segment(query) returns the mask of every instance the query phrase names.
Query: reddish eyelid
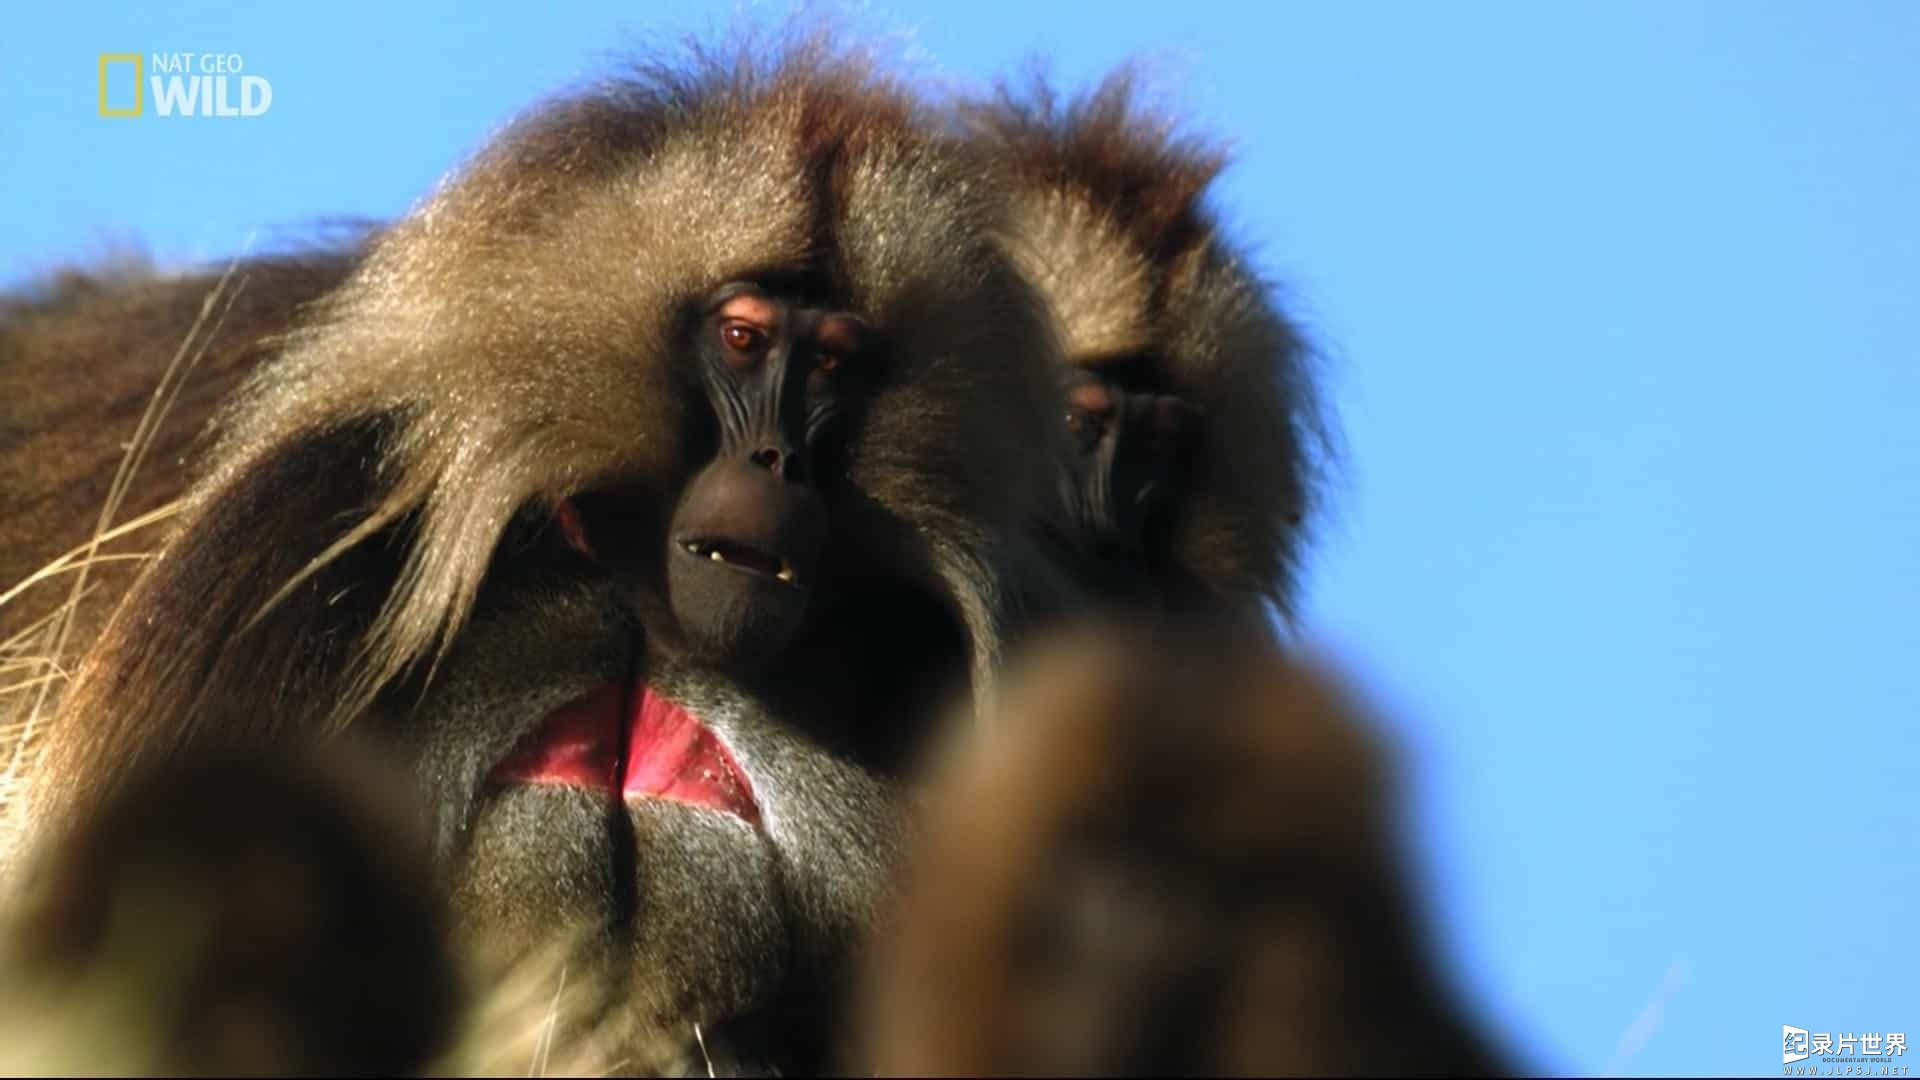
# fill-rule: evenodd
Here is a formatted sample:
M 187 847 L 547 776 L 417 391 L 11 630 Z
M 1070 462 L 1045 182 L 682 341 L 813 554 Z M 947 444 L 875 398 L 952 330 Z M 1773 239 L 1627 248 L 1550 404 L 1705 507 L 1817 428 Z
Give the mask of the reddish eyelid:
M 571 500 L 563 500 L 555 508 L 553 519 L 567 545 L 590 559 L 598 558 L 588 538 L 584 524 L 577 508 Z
M 1095 382 L 1077 384 L 1068 392 L 1068 398 L 1071 403 L 1093 417 L 1104 418 L 1112 414 L 1114 407 L 1113 398 L 1106 388 Z
M 862 341 L 862 328 L 855 319 L 844 317 L 830 317 L 820 323 L 816 332 L 816 341 L 822 350 L 837 357 L 843 357 L 858 351 Z
M 772 325 L 777 316 L 777 308 L 771 301 L 759 296 L 747 294 L 730 298 L 719 307 L 718 314 L 722 319 L 747 323 L 764 331 Z

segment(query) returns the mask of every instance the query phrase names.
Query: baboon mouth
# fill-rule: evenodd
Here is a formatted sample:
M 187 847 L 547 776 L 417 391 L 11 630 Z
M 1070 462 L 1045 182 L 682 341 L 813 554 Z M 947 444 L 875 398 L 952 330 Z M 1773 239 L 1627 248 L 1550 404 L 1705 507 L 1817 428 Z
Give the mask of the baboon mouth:
M 643 683 L 632 687 L 610 683 L 558 708 L 491 773 L 496 783 L 572 786 L 618 794 L 623 800 L 660 799 L 727 812 L 757 827 L 762 819 L 752 786 L 723 741 L 686 708 Z
M 769 552 L 735 541 L 711 539 L 684 540 L 681 545 L 683 551 L 694 557 L 760 576 L 772 578 L 790 586 L 803 587 L 797 572 L 790 562 Z

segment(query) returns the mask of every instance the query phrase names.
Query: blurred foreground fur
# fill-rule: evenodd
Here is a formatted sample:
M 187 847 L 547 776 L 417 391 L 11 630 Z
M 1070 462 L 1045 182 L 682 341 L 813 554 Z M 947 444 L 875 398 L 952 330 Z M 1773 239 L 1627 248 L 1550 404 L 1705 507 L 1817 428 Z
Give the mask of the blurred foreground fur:
M 871 955 L 854 1067 L 884 1075 L 1486 1074 L 1507 1071 L 1502 1052 L 1482 1039 L 1429 958 L 1409 880 L 1396 853 L 1393 779 L 1368 726 L 1330 676 L 1251 637 L 1188 629 L 1125 629 L 1079 633 L 1038 652 L 1013 679 L 992 727 L 964 734 L 938 773 L 925 835 L 896 910 Z
M 511 956 L 462 934 L 451 920 L 411 784 L 365 747 L 338 742 L 326 749 L 204 748 L 153 770 L 75 823 L 21 866 L 27 884 L 10 894 L 0 946 L 0 1075 L 507 1075 L 703 1074 L 726 1056 L 687 1061 L 677 1044 L 636 1061 L 628 1023 L 608 1003 L 591 961 L 609 948 L 593 931 L 556 925 L 546 946 Z
M 0 1068 L 9 1073 L 386 1073 L 413 1068 L 443 1043 L 460 997 L 424 833 L 401 784 L 355 754 L 212 749 L 181 758 L 85 813 L 52 849 L 39 852 L 8 928 L 0 1007 Z
M 219 749 L 188 755 L 90 812 L 27 868 L 33 877 L 11 909 L 0 965 L 0 1073 L 15 1075 L 597 1074 L 616 1064 L 601 1057 L 592 1022 L 601 1003 L 589 978 L 567 978 L 574 941 L 558 928 L 551 949 L 512 960 L 457 950 L 411 788 L 369 754 L 336 746 L 328 751 Z

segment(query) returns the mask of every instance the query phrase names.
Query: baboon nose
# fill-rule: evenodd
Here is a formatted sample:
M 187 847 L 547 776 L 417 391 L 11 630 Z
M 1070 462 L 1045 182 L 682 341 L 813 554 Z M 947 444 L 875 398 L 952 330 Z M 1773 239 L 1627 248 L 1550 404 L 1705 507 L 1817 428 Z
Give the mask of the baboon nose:
M 786 457 L 778 448 L 770 447 L 765 447 L 754 452 L 750 457 L 753 464 L 777 475 L 784 474 Z

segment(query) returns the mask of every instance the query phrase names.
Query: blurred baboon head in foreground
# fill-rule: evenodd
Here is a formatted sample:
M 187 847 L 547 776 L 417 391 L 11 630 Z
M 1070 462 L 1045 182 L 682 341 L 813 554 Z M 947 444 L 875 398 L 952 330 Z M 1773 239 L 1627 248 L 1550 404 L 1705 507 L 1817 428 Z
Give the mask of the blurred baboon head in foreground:
M 1149 631 L 1114 627 L 1070 635 L 1040 650 L 1016 674 L 992 723 L 956 741 L 934 780 L 923 841 L 869 961 L 853 1065 L 884 1075 L 1426 1073 L 1465 1075 L 1502 1071 L 1502 1060 L 1461 1015 L 1428 958 L 1410 880 L 1396 854 L 1394 780 L 1371 727 L 1334 676 L 1311 663 L 1283 658 L 1255 635 L 1189 626 Z
M 145 772 L 109 799 L 87 809 L 53 849 L 37 853 L 7 926 L 0 989 L 0 1068 L 7 1073 L 392 1074 L 418 1070 L 450 1034 L 461 1000 L 424 826 L 403 776 L 390 774 L 372 754 L 340 746 L 327 751 L 209 748 Z

